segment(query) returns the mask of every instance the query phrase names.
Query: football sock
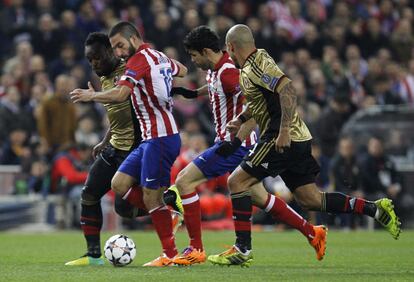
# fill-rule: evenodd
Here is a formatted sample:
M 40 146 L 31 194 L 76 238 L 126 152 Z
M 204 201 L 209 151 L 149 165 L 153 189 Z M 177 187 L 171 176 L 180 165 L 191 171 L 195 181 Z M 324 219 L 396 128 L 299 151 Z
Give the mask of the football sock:
M 377 208 L 374 202 L 369 201 L 359 198 L 349 196 L 342 193 L 336 192 L 330 193 L 322 193 L 322 205 L 321 210 L 322 212 L 337 213 L 351 213 L 362 214 L 367 215 L 371 217 L 375 217 L 375 215 Z
M 173 206 L 175 205 L 176 197 L 176 196 L 175 192 L 168 190 L 166 190 L 163 195 L 164 202 L 166 205 Z
M 201 213 L 200 202 L 198 194 L 194 191 L 195 192 L 185 195 L 181 195 L 184 212 L 184 220 L 190 240 L 190 245 L 194 248 L 199 250 L 203 250 L 202 238 L 201 231 Z
M 137 185 L 133 185 L 124 195 L 122 198 L 135 207 L 141 209 L 147 210 L 143 201 L 143 193 L 142 188 Z
M 177 254 L 177 250 L 175 244 L 172 226 L 172 219 L 170 210 L 165 206 L 161 206 L 149 211 L 155 229 L 161 242 L 162 247 L 164 252 L 169 258 L 173 258 Z
M 102 211 L 101 206 L 99 202 L 93 205 L 89 205 L 81 204 L 81 212 L 80 223 L 87 243 L 88 255 L 95 258 L 99 258 L 101 256 L 100 239 L 100 233 L 102 226 Z
M 236 245 L 241 252 L 245 253 L 251 249 L 251 227 L 252 207 L 252 203 L 250 193 L 250 191 L 243 191 L 245 192 L 235 193 L 231 194 L 231 197 L 233 209 L 233 215 L 236 237 Z
M 307 239 L 311 239 L 314 237 L 315 233 L 312 225 L 295 211 L 289 206 L 281 199 L 273 195 L 268 194 L 268 198 L 266 202 L 265 208 L 264 208 L 266 212 L 270 213 L 275 219 L 292 227 L 300 231 Z

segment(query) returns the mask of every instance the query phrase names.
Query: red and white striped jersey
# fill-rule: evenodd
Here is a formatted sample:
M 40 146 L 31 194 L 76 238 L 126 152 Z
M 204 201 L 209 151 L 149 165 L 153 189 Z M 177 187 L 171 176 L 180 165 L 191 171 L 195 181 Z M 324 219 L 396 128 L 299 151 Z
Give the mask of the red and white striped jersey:
M 134 110 L 140 124 L 143 140 L 167 136 L 178 133 L 178 129 L 174 118 L 172 114 L 172 109 L 173 101 L 170 95 L 173 77 L 179 73 L 179 67 L 174 61 L 170 59 L 163 53 L 150 48 L 149 44 L 142 44 L 134 55 L 128 59 L 124 75 L 119 80 L 118 85 L 124 85 L 129 87 L 132 91 L 131 97 Z
M 242 95 L 239 84 L 239 70 L 235 67 L 234 63 L 229 56 L 227 52 L 223 52 L 223 56 L 213 69 L 215 70 L 208 70 L 206 78 L 208 86 L 208 90 L 210 101 L 212 107 L 214 119 L 216 135 L 215 142 L 222 141 L 230 141 L 234 138 L 226 129 L 226 124 L 239 115 L 244 108 L 243 102 L 244 98 Z M 250 146 L 256 143 L 256 133 L 253 131 L 247 139 L 243 142 L 242 146 Z

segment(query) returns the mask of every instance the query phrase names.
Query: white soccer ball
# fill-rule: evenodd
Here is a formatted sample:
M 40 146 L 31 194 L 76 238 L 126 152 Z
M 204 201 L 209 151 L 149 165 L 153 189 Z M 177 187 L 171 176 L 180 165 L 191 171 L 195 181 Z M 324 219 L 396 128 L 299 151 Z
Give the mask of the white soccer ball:
M 115 266 L 126 266 L 132 262 L 136 255 L 136 250 L 135 243 L 130 238 L 122 234 L 118 234 L 111 237 L 106 241 L 104 249 L 104 253 L 109 262 Z

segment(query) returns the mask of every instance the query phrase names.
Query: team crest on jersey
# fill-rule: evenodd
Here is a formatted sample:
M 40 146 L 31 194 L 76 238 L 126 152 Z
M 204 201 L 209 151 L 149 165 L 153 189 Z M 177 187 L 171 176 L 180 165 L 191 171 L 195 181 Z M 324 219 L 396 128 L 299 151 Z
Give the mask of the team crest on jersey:
M 269 85 L 272 88 L 274 88 L 277 83 L 279 79 L 275 77 L 271 77 L 271 76 L 267 74 L 263 74 L 261 77 L 261 79 L 264 83 Z
M 134 77 L 138 74 L 134 71 L 132 70 L 127 70 L 126 73 L 126 75 Z

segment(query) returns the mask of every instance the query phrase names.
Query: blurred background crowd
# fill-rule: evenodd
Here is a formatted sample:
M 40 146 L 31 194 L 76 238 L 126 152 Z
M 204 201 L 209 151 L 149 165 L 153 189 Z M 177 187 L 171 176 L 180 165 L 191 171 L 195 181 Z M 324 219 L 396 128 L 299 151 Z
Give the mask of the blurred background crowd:
M 129 21 L 135 24 L 146 41 L 169 56 L 184 63 L 191 70 L 187 77 L 175 81 L 176 85 L 196 88 L 205 84 L 205 73 L 196 69 L 182 45 L 183 38 L 191 29 L 202 24 L 207 25 L 219 34 L 223 43 L 227 31 L 234 23 L 245 23 L 253 30 L 257 47 L 266 49 L 286 74 L 292 79 L 298 95 L 298 111 L 310 128 L 314 138 L 313 151 L 322 168 L 317 184 L 324 190 L 332 189 L 371 199 L 386 196 L 394 199 L 401 217 L 409 218 L 413 205 L 413 188 L 408 185 L 414 177 L 414 2 L 407 0 L 270 0 L 266 1 L 252 0 L 151 0 L 1 0 L 0 8 L 0 165 L 16 165 L 21 168 L 15 178 L 11 189 L 0 188 L 0 195 L 40 193 L 44 195 L 67 193 L 68 197 L 77 197 L 76 187 L 82 187 L 91 159 L 91 148 L 100 141 L 108 126 L 104 108 L 98 104 L 72 104 L 67 94 L 76 87 L 86 88 L 89 80 L 98 89 L 99 80 L 92 72 L 83 54 L 83 45 L 88 33 L 95 31 L 108 31 L 112 25 L 121 20 Z M 199 98 L 195 101 L 175 96 L 175 116 L 180 126 L 183 143 L 182 151 L 173 168 L 172 181 L 180 170 L 214 141 L 214 131 L 208 98 Z M 201 186 L 203 217 L 208 221 L 229 217 L 229 203 L 226 193 L 226 175 Z M 266 185 L 269 190 L 291 200 L 279 179 L 266 179 Z M 344 215 L 333 222 L 347 228 L 358 226 L 358 222 Z M 364 112 L 372 117 L 361 132 L 353 131 Z M 257 222 L 267 223 L 269 219 L 257 212 Z M 385 110 L 389 116 L 383 121 L 380 117 Z M 316 214 L 314 221 L 333 220 L 319 218 Z

